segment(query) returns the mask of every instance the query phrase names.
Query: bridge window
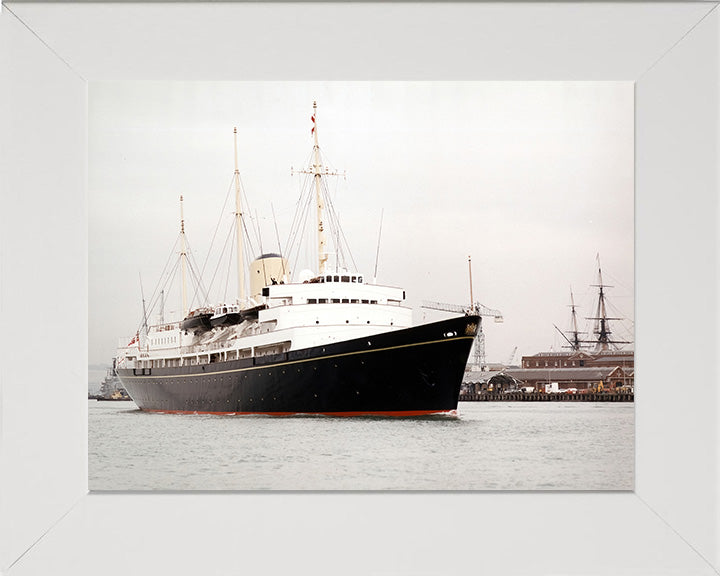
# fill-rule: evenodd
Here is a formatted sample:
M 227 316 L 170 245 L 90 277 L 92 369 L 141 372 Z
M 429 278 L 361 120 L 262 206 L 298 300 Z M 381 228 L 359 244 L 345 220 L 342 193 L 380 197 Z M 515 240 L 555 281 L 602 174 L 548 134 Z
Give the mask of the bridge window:
M 309 298 L 308 300 L 308 304 L 315 304 L 317 303 L 317 299 L 313 298 Z
M 341 279 L 341 281 L 346 283 L 351 281 L 349 276 L 342 276 Z
M 340 299 L 334 298 L 333 300 L 332 298 L 332 303 L 340 303 Z
M 318 298 L 318 303 L 327 303 L 328 301 L 328 299 L 326 298 L 320 298 L 319 300 Z
M 339 281 L 339 276 L 334 276 L 333 279 L 334 282 L 339 282 L 340 280 Z

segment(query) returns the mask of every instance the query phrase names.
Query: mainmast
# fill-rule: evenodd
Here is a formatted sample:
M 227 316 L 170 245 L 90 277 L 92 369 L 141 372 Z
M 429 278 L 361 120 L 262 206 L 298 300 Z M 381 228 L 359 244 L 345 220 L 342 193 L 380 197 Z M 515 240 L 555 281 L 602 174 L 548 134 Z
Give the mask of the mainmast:
M 243 248 L 242 206 L 241 202 L 240 183 L 238 164 L 237 143 L 237 129 L 235 126 L 234 133 L 235 169 L 234 173 L 236 197 L 236 214 L 237 256 L 238 292 L 239 305 L 242 307 L 245 301 L 244 257 Z
M 324 212 L 324 202 L 321 187 L 321 179 L 322 169 L 318 139 L 317 120 L 316 122 L 317 110 L 317 104 L 314 100 L 312 117 L 313 125 L 312 132 L 314 136 L 314 155 L 313 172 L 315 185 L 317 217 L 318 251 L 318 275 L 324 274 L 328 255 L 326 251 L 326 243 L 323 220 Z
M 322 176 L 339 176 L 339 172 L 331 171 L 326 167 L 323 167 L 319 149 L 316 115 L 317 117 L 317 103 L 313 101 L 313 114 L 311 118 L 313 125 L 311 133 L 314 137 L 313 158 L 312 165 L 305 169 L 296 171 L 292 169 L 291 173 L 296 173 L 312 175 L 315 186 L 315 199 L 317 222 L 318 269 L 317 274 L 322 275 L 326 272 L 327 261 L 329 256 L 327 251 L 324 220 L 325 216 L 325 200 L 323 189 Z M 339 231 L 338 233 L 337 243 L 339 252 Z
M 181 225 L 181 257 L 182 303 L 183 318 L 186 318 L 188 314 L 187 299 L 186 272 L 187 250 L 186 243 L 186 239 L 184 227 L 183 200 L 183 196 L 181 194 L 180 199 Z
M 611 318 L 607 316 L 606 304 L 604 289 L 613 287 L 604 284 L 602 278 L 602 273 L 598 253 L 597 257 L 598 269 L 598 284 L 593 286 L 599 288 L 598 304 L 596 311 L 596 316 L 587 320 L 595 320 L 594 334 L 598 334 L 594 352 L 598 352 L 611 349 L 611 345 L 625 342 L 610 340 L 611 331 L 609 325 L 609 320 L 621 320 L 621 318 Z
M 598 265 L 598 282 L 599 294 L 598 303 L 595 320 L 596 322 L 595 332 L 598 336 L 596 351 L 605 350 L 609 349 L 609 337 L 610 333 L 606 310 L 606 305 L 604 291 L 605 286 L 602 280 L 602 274 L 598 253 L 597 257 Z

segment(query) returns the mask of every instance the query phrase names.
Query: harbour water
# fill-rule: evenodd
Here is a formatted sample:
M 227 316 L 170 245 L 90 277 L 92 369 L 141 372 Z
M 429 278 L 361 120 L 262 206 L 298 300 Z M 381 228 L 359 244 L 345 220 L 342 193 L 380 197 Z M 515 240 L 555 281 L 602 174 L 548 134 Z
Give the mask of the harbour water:
M 632 490 L 634 485 L 634 403 L 582 403 L 460 402 L 457 417 L 424 417 L 404 419 L 369 417 L 354 418 L 185 415 L 143 413 L 131 402 L 89 402 L 89 488 L 95 491 L 188 490 Z

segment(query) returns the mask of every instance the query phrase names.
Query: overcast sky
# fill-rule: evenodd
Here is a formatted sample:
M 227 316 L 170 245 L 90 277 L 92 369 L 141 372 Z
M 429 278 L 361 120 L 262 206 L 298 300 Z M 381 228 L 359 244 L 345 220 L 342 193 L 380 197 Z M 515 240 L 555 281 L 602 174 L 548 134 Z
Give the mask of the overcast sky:
M 488 362 L 506 362 L 516 346 L 517 357 L 560 348 L 564 343 L 554 326 L 569 329 L 571 285 L 581 319 L 595 313 L 598 252 L 614 315 L 621 314 L 630 321 L 610 326 L 625 340 L 632 329 L 634 284 L 633 279 L 633 83 L 588 82 L 294 83 L 281 82 L 203 83 L 90 83 L 89 91 L 89 363 L 106 365 L 115 354 L 118 338 L 133 335 L 142 319 L 140 277 L 148 300 L 172 251 L 179 232 L 179 195 L 184 195 L 187 238 L 201 267 L 218 223 L 229 224 L 234 207 L 223 208 L 234 170 L 233 127 L 238 127 L 239 168 L 251 215 L 256 216 L 265 252 L 278 250 L 273 209 L 281 242 L 284 248 L 298 197 L 300 179 L 289 169 L 303 167 L 312 150 L 312 102 L 317 100 L 320 143 L 326 161 L 348 176 L 330 184 L 333 200 L 359 272 L 373 276 L 381 211 L 383 219 L 377 282 L 405 288 L 416 322 L 438 320 L 446 315 L 418 308 L 423 300 L 469 304 L 468 255 L 472 255 L 474 299 L 503 313 L 505 323 L 484 322 Z M 180 309 L 179 296 L 168 294 L 166 317 Z M 221 249 L 227 228 L 220 228 L 214 250 Z M 215 268 L 207 267 L 206 285 Z M 312 263 L 297 264 L 297 272 Z

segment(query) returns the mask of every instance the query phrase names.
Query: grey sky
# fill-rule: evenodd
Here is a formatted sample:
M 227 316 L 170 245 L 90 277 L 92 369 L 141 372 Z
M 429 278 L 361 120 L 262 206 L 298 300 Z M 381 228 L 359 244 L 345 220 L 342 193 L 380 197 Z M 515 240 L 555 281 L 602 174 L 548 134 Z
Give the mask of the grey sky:
M 139 276 L 149 297 L 169 256 L 179 230 L 179 195 L 185 196 L 186 231 L 195 256 L 201 266 L 217 223 L 232 217 L 232 207 L 220 214 L 234 169 L 232 129 L 237 125 L 240 174 L 253 216 L 258 215 L 264 251 L 278 251 L 271 202 L 284 247 L 299 192 L 299 178 L 290 176 L 290 167 L 301 168 L 311 152 L 312 101 L 317 99 L 320 145 L 327 160 L 348 177 L 332 185 L 334 202 L 359 270 L 372 277 L 381 210 L 385 210 L 377 282 L 404 287 L 417 322 L 442 318 L 442 314 L 418 309 L 422 299 L 464 304 L 469 301 L 467 255 L 472 255 L 475 299 L 504 313 L 504 324 L 485 323 L 488 361 L 506 361 L 516 345 L 518 356 L 560 347 L 563 343 L 553 324 L 565 330 L 569 324 L 569 291 L 572 284 L 581 317 L 592 316 L 597 255 L 599 251 L 610 300 L 623 315 L 633 318 L 633 83 L 521 82 L 365 83 L 205 82 L 201 83 L 91 83 L 89 90 L 89 362 L 109 363 L 119 337 L 133 335 L 142 317 Z M 167 311 L 180 308 L 170 294 Z M 629 335 L 617 325 L 618 337 Z

